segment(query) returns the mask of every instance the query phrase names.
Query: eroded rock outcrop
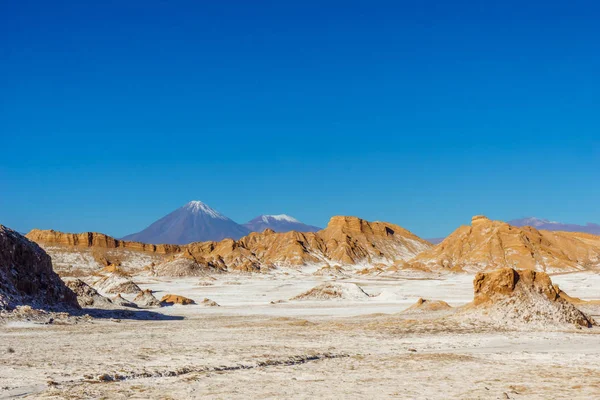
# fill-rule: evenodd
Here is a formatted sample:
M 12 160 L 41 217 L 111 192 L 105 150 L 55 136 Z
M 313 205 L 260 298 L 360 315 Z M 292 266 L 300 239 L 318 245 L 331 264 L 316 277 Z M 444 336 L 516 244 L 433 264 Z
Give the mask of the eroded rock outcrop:
M 178 295 L 172 294 L 165 294 L 160 301 L 162 305 L 188 305 L 195 304 L 195 301 L 186 297 Z
M 97 264 L 102 267 L 125 264 L 126 256 L 119 256 L 118 252 L 140 252 L 161 258 L 153 262 L 152 271 L 159 276 L 201 276 L 205 274 L 229 271 L 246 272 L 265 272 L 275 267 L 292 267 L 315 264 L 336 265 L 374 264 L 393 265 L 411 258 L 420 252 L 430 248 L 431 244 L 396 225 L 383 222 L 370 222 L 354 217 L 338 217 L 332 218 L 326 229 L 315 233 L 297 232 L 276 233 L 268 229 L 261 233 L 252 233 L 238 240 L 227 239 L 217 242 L 199 242 L 181 246 L 173 245 L 148 245 L 136 242 L 121 241 L 98 233 L 68 234 L 52 231 L 33 230 L 27 236 L 50 248 L 56 255 L 57 247 L 63 248 L 67 251 L 80 248 L 87 249 L 111 249 L 110 253 L 93 253 Z
M 133 300 L 135 304 L 141 307 L 161 307 L 162 305 L 160 301 L 155 297 L 150 289 L 145 289 L 147 290 L 140 291 Z
M 481 272 L 476 275 L 473 283 L 474 287 L 474 299 L 472 303 L 465 307 L 465 312 L 473 314 L 496 323 L 507 325 L 517 324 L 550 325 L 575 325 L 585 327 L 591 327 L 594 321 L 582 312 L 573 304 L 560 295 L 546 273 L 529 270 L 517 270 L 510 268 L 506 268 L 486 273 Z
M 82 307 L 112 308 L 113 304 L 111 300 L 97 292 L 94 288 L 90 286 L 80 279 L 70 279 L 65 282 L 68 287 L 76 294 L 78 304 Z
M 119 273 L 112 273 L 108 275 L 101 278 L 96 282 L 94 283 L 94 287 L 99 290 L 105 293 L 116 294 L 122 293 L 129 294 L 135 294 L 141 291 L 140 287 L 135 283 L 128 277 Z
M 348 300 L 364 300 L 370 297 L 361 287 L 353 283 L 337 282 L 327 282 L 322 284 L 318 285 L 313 288 L 290 299 L 291 300 L 334 300 L 332 299 L 341 300 L 343 299 Z
M 29 305 L 35 308 L 79 308 L 76 296 L 64 283 L 53 270 L 51 259 L 41 247 L 15 231 L 0 225 L 0 309 L 11 309 L 19 305 Z
M 427 312 L 448 310 L 452 308 L 449 304 L 444 301 L 438 300 L 431 300 L 427 299 L 419 298 L 417 302 L 413 305 L 407 309 L 402 312 L 405 313 L 416 313 Z
M 472 271 L 491 270 L 501 268 L 514 268 L 553 272 L 576 271 L 600 265 L 600 237 L 581 233 L 539 231 L 532 227 L 519 228 L 500 221 L 493 221 L 483 216 L 474 216 L 471 226 L 461 226 L 438 245 L 420 254 L 410 261 L 411 267 L 434 270 Z

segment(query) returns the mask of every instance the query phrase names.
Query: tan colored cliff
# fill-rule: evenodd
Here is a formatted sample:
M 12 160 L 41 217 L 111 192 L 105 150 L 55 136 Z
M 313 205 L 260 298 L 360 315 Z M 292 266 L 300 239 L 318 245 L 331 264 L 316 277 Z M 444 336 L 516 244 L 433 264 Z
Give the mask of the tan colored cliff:
M 29 239 L 38 243 L 85 248 L 116 249 L 124 249 L 136 251 L 160 254 L 169 254 L 176 253 L 181 251 L 181 247 L 177 245 L 171 245 L 165 244 L 157 245 L 126 241 L 119 240 L 105 234 L 93 232 L 77 233 L 65 233 L 52 230 L 44 230 L 34 229 L 25 236 Z
M 461 226 L 438 245 L 420 254 L 410 261 L 411 266 L 433 270 L 476 271 L 497 269 L 506 267 L 551 272 L 563 272 L 580 270 L 600 266 L 600 237 L 582 233 L 540 231 L 532 227 L 519 228 L 500 221 L 493 221 L 483 216 L 474 216 L 471 226 Z
M 102 234 L 94 233 L 70 234 L 53 231 L 33 230 L 26 236 L 46 247 L 58 258 L 57 247 L 71 250 L 76 249 L 87 249 L 96 261 L 104 266 L 114 264 L 118 265 L 125 264 L 121 250 L 145 253 L 160 257 L 153 259 L 153 270 L 162 275 L 180 276 L 188 274 L 196 276 L 201 276 L 204 270 L 212 272 L 227 271 L 260 272 L 279 266 L 299 266 L 317 263 L 339 265 L 370 264 L 374 263 L 390 265 L 410 259 L 420 252 L 430 248 L 431 244 L 399 226 L 382 222 L 370 222 L 354 217 L 333 217 L 326 229 L 315 233 L 287 232 L 278 234 L 269 229 L 261 233 L 252 233 L 239 240 L 226 239 L 219 242 L 199 242 L 181 246 L 173 245 L 151 245 L 135 242 L 121 241 Z M 105 250 L 101 257 L 95 252 L 100 249 Z

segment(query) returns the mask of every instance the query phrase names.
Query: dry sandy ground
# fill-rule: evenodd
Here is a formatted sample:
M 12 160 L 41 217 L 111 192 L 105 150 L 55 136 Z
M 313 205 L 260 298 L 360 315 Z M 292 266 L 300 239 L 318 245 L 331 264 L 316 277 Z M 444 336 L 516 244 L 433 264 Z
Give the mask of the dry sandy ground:
M 545 331 L 500 330 L 483 324 L 470 325 L 445 316 L 445 312 L 407 315 L 398 313 L 422 297 L 444 300 L 456 307 L 472 300 L 472 276 L 459 275 L 429 279 L 351 279 L 375 297 L 359 300 L 290 302 L 270 304 L 274 300 L 288 299 L 327 279 L 294 275 L 248 277 L 227 275 L 218 278 L 213 286 L 195 286 L 200 279 L 163 280 L 140 277 L 135 280 L 144 288 L 179 294 L 201 301 L 205 297 L 216 300 L 222 307 L 178 306 L 153 310 L 155 319 L 143 320 L 148 314 L 141 311 L 132 314 L 132 319 L 111 320 L 107 318 L 74 325 L 11 323 L 0 327 L 0 398 L 22 397 L 27 398 L 185 399 L 192 398 L 314 398 L 507 399 L 583 399 L 600 398 L 600 328 Z M 570 295 L 590 299 L 600 299 L 600 278 L 590 272 L 558 276 L 553 279 Z

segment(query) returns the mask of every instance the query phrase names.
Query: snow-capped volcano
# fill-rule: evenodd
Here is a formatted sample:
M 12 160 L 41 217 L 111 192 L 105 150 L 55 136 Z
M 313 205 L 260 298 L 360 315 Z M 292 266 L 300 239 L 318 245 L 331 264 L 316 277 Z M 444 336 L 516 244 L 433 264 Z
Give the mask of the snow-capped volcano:
M 581 232 L 588 233 L 596 235 L 600 235 L 600 224 L 588 223 L 584 225 L 557 222 L 533 217 L 527 217 L 525 218 L 508 221 L 509 224 L 517 227 L 530 226 L 540 230 L 558 231 Z
M 252 231 L 257 232 L 261 232 L 267 229 L 271 229 L 277 232 L 299 231 L 300 232 L 315 232 L 320 230 L 321 228 L 315 226 L 307 225 L 288 215 L 284 214 L 280 214 L 278 215 L 261 215 L 244 224 L 243 226 Z
M 152 224 L 140 232 L 124 236 L 124 240 L 136 241 L 155 244 L 185 244 L 200 241 L 219 241 L 226 238 L 238 239 L 250 233 L 250 231 L 201 201 L 191 201 Z

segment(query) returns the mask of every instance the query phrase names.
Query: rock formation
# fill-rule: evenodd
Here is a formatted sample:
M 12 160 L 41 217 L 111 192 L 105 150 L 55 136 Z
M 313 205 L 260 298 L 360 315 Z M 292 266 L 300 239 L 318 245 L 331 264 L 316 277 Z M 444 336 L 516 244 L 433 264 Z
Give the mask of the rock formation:
M 98 290 L 105 293 L 116 294 L 122 293 L 129 294 L 135 294 L 141 291 L 138 285 L 136 284 L 126 276 L 116 273 L 112 273 L 108 275 L 101 278 L 96 282 L 94 283 L 94 287 Z
M 481 272 L 476 275 L 474 281 L 474 299 L 472 303 L 465 307 L 465 312 L 474 314 L 494 323 L 506 325 L 516 324 L 555 325 L 565 325 L 572 324 L 584 327 L 592 327 L 593 320 L 576 308 L 574 304 L 563 298 L 553 285 L 550 278 L 546 273 L 529 270 L 517 270 L 510 268 L 506 268 L 486 273 Z
M 78 304 L 82 307 L 111 308 L 113 306 L 112 301 L 108 298 L 100 294 L 93 288 L 80 279 L 72 279 L 65 282 L 68 287 L 76 294 Z
M 162 305 L 160 301 L 153 295 L 151 289 L 145 289 L 147 290 L 140 291 L 134 299 L 134 303 L 141 307 L 161 307 Z
M 76 295 L 64 283 L 53 270 L 50 256 L 39 246 L 18 233 L 0 224 L 0 309 L 11 309 L 19 305 L 29 305 L 35 308 L 57 308 L 70 307 L 79 308 Z
M 291 300 L 328 300 L 335 299 L 358 300 L 363 300 L 370 297 L 361 287 L 353 283 L 332 282 L 328 282 L 319 285 L 290 299 Z
M 202 302 L 200 302 L 200 305 L 207 307 L 219 307 L 220 305 L 214 301 L 209 299 L 210 298 L 204 298 Z
M 184 305 L 188 305 L 195 304 L 195 301 L 191 299 L 187 298 L 183 296 L 172 294 L 165 294 L 160 301 L 162 305 L 177 305 L 175 304 Z
M 402 312 L 405 313 L 415 313 L 426 312 L 447 310 L 453 308 L 449 304 L 444 301 L 438 300 L 431 300 L 419 298 L 417 302 L 413 305 L 407 309 Z
M 111 300 L 113 304 L 118 306 L 132 308 L 137 308 L 137 305 L 134 303 L 129 301 L 121 296 L 121 294 L 118 294 L 118 295 L 112 298 Z
M 296 267 L 313 264 L 348 266 L 360 264 L 392 265 L 409 259 L 432 245 L 399 226 L 382 222 L 370 222 L 354 217 L 333 217 L 327 228 L 315 233 L 292 232 L 278 233 L 268 229 L 261 233 L 252 233 L 239 240 L 227 239 L 217 242 L 196 242 L 184 246 L 170 245 L 146 245 L 141 243 L 116 240 L 105 235 L 93 233 L 79 234 L 65 234 L 53 231 L 32 231 L 27 236 L 48 248 L 56 258 L 61 257 L 60 251 L 68 252 L 74 249 L 90 249 L 102 248 L 111 249 L 112 253 L 107 255 L 108 263 L 111 259 L 123 264 L 120 268 L 124 271 L 127 257 L 132 258 L 132 253 L 139 252 L 152 257 L 152 271 L 159 276 L 201 276 L 206 274 L 230 271 L 249 272 L 264 272 L 276 267 Z M 102 263 L 96 262 L 100 269 L 105 267 Z M 141 258 L 147 262 L 148 258 Z
M 600 237 L 583 233 L 539 231 L 532 227 L 517 228 L 501 221 L 493 221 L 483 216 L 474 216 L 471 226 L 461 226 L 438 245 L 416 256 L 410 263 L 414 267 L 435 270 L 475 271 L 490 270 L 507 267 L 552 272 L 576 271 L 600 265 Z

